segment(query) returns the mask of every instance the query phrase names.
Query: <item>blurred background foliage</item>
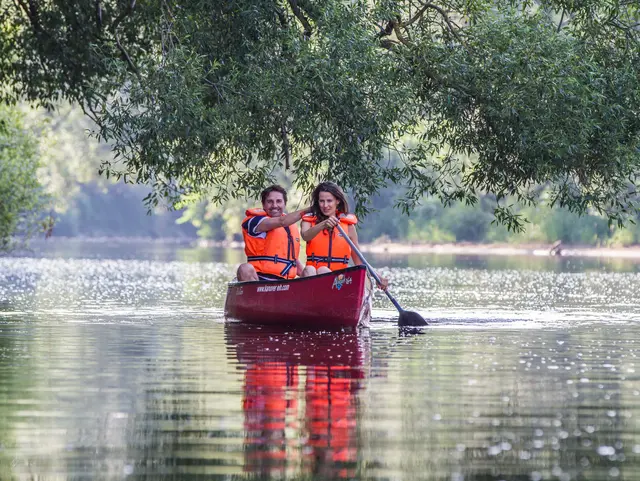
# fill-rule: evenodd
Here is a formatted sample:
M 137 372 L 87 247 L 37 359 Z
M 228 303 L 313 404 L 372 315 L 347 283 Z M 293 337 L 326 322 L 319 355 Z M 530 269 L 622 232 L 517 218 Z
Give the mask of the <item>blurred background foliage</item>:
M 220 242 L 241 241 L 240 226 L 246 208 L 260 205 L 252 199 L 234 199 L 220 205 L 206 199 L 184 198 L 177 211 L 159 206 L 150 213 L 142 201 L 150 190 L 144 186 L 119 182 L 97 175 L 101 163 L 111 158 L 109 148 L 88 137 L 87 132 L 95 127 L 79 110 L 63 104 L 54 114 L 47 110 L 20 105 L 11 109 L 5 107 L 0 110 L 2 149 L 2 186 L 10 185 L 8 178 L 19 163 L 22 174 L 37 169 L 38 195 L 28 200 L 21 200 L 23 207 L 38 206 L 56 221 L 52 231 L 54 236 L 182 238 L 197 238 Z M 362 242 L 446 243 L 450 242 L 532 244 L 536 243 L 549 244 L 559 240 L 567 244 L 598 246 L 627 246 L 640 243 L 640 229 L 632 223 L 626 227 L 610 226 L 606 218 L 597 214 L 577 215 L 563 208 L 529 207 L 516 206 L 517 212 L 529 221 L 524 232 L 516 233 L 494 222 L 495 196 L 483 195 L 477 203 L 455 202 L 445 208 L 437 197 L 427 197 L 406 216 L 400 214 L 395 206 L 404 193 L 400 186 L 391 186 L 383 189 L 371 199 L 372 212 L 360 219 L 359 234 Z M 308 200 L 298 191 L 290 190 L 288 206 L 290 210 L 302 208 Z M 289 189 L 292 185 L 292 178 L 282 175 L 276 180 Z M 40 217 L 30 219 L 31 227 L 40 228 L 44 219 Z M 2 191 L 3 214 L 9 204 L 6 192 Z M 20 217 L 18 210 L 14 208 L 14 216 Z M 9 128 L 12 141 L 7 143 Z
M 112 157 L 110 147 L 87 136 L 88 132 L 95 127 L 82 111 L 67 104 L 59 104 L 55 111 L 20 104 L 12 107 L 3 107 L 0 111 L 0 125 L 10 125 L 10 130 L 0 130 L 0 139 L 10 137 L 0 147 L 0 173 L 1 185 L 0 198 L 3 220 L 0 224 L 3 228 L 4 251 L 12 247 L 9 239 L 24 240 L 36 231 L 45 231 L 45 235 L 101 237 L 196 237 L 196 230 L 192 224 L 177 225 L 176 221 L 182 214 L 160 206 L 155 208 L 151 216 L 143 201 L 150 189 L 141 185 L 120 183 L 97 174 L 101 164 Z M 10 222 L 4 219 L 9 208 L 14 219 Z M 16 235 L 11 236 L 17 221 L 21 224 Z M 20 187 L 20 195 L 16 194 L 16 186 Z

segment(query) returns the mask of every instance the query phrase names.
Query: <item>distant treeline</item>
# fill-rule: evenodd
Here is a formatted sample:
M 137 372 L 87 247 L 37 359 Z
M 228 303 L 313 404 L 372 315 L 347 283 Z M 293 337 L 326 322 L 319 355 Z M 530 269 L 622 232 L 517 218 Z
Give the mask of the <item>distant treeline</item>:
M 111 184 L 102 186 L 92 182 L 81 186 L 73 198 L 69 200 L 66 211 L 54 215 L 55 221 L 53 232 L 54 236 L 117 237 L 184 238 L 197 238 L 197 229 L 190 223 L 177 224 L 177 221 L 182 214 L 176 211 L 160 210 L 150 213 L 142 201 L 149 190 L 143 186 L 126 184 Z
M 626 246 L 640 243 L 640 230 L 637 225 L 632 224 L 622 229 L 609 225 L 606 218 L 596 215 L 579 216 L 562 208 L 534 207 L 524 207 L 519 209 L 518 213 L 528 220 L 525 231 L 521 233 L 507 231 L 506 227 L 494 223 L 495 200 L 491 196 L 482 197 L 476 205 L 467 205 L 459 202 L 445 208 L 437 199 L 426 199 L 420 207 L 413 211 L 409 217 L 400 215 L 393 207 L 396 194 L 392 192 L 387 192 L 374 200 L 374 206 L 379 210 L 362 221 L 359 231 L 362 237 L 369 241 L 380 239 L 418 243 L 438 243 L 461 242 L 484 243 L 542 243 L 549 244 L 559 240 L 567 244 L 597 246 Z
M 445 208 L 437 199 L 428 199 L 409 216 L 402 215 L 393 206 L 399 193 L 389 189 L 371 200 L 374 211 L 360 220 L 358 232 L 362 242 L 387 241 L 421 243 L 471 242 L 476 243 L 552 243 L 559 240 L 567 244 L 599 246 L 624 246 L 640 243 L 640 230 L 635 224 L 623 229 L 609 226 L 607 220 L 596 215 L 577 216 L 563 209 L 524 208 L 519 212 L 530 221 L 524 233 L 511 233 L 503 226 L 492 223 L 495 202 L 488 196 L 475 205 L 455 204 Z M 57 214 L 54 236 L 123 237 L 142 237 L 201 238 L 218 241 L 241 240 L 240 225 L 246 208 L 259 203 L 249 201 L 235 200 L 224 206 L 217 206 L 204 201 L 192 204 L 180 211 L 157 211 L 150 214 L 142 201 L 147 191 L 144 187 L 124 184 L 101 185 L 90 183 L 81 185 L 76 195 L 69 201 L 67 211 Z M 294 195 L 288 206 L 293 210 L 305 203 Z

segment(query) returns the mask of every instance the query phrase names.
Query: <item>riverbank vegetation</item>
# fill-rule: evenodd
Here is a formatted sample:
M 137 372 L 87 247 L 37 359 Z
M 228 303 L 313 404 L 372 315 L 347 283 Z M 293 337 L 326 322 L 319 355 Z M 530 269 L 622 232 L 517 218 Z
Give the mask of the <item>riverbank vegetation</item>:
M 51 219 L 44 213 L 49 201 L 37 174 L 40 165 L 40 158 L 38 154 L 38 142 L 33 133 L 25 128 L 23 116 L 16 110 L 0 105 L 0 252 L 11 249 L 24 242 L 36 231 L 41 230 L 48 232 L 51 226 Z

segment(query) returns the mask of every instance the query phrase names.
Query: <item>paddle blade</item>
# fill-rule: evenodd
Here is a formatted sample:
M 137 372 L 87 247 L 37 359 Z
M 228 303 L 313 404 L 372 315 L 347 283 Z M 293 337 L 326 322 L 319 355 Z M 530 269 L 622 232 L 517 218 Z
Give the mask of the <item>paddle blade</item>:
M 398 324 L 400 327 L 415 326 L 427 326 L 428 324 L 422 316 L 415 312 L 402 310 L 399 316 Z

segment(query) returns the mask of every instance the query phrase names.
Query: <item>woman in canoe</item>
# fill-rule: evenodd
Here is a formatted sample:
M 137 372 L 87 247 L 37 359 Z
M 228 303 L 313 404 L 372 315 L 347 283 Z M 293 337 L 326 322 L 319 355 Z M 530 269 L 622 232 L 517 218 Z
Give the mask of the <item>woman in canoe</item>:
M 303 271 L 302 277 L 326 273 L 348 267 L 349 262 L 352 257 L 355 265 L 359 265 L 363 263 L 356 252 L 352 252 L 351 247 L 335 227 L 339 224 L 355 245 L 359 248 L 356 228 L 357 220 L 356 215 L 348 213 L 349 207 L 345 194 L 339 186 L 332 182 L 321 182 L 312 193 L 311 212 L 302 217 L 301 230 L 301 236 L 306 242 L 307 263 Z M 386 289 L 388 282 L 386 278 L 381 278 L 382 283 L 378 287 Z

